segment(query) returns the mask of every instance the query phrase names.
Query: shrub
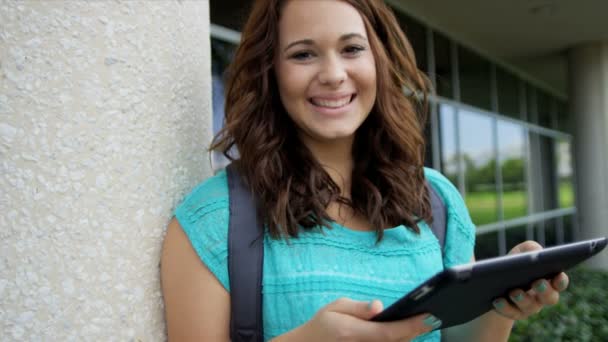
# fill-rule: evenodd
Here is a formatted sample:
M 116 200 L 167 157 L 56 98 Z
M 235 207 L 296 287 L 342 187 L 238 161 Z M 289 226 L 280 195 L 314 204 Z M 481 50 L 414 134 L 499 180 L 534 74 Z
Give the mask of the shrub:
M 568 272 L 570 279 L 570 288 L 561 294 L 560 302 L 553 306 L 544 308 L 540 313 L 528 319 L 515 323 L 509 342 L 566 341 L 608 341 L 608 272 L 578 268 Z

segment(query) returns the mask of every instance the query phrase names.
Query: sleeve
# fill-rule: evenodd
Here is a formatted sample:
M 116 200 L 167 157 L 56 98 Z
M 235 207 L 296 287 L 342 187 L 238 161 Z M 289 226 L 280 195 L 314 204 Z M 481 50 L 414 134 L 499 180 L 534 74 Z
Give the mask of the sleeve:
M 450 267 L 470 262 L 474 254 L 475 238 L 476 228 L 471 219 L 469 212 L 461 195 L 454 185 L 444 176 L 440 173 L 431 169 L 425 169 L 425 176 L 430 183 L 443 199 L 447 211 L 446 224 L 446 232 L 444 248 L 444 267 Z
M 227 181 L 225 172 L 221 172 L 196 187 L 175 210 L 175 216 L 186 234 L 197 254 L 203 263 L 215 276 L 228 292 L 229 290 L 228 263 L 228 244 L 229 206 Z

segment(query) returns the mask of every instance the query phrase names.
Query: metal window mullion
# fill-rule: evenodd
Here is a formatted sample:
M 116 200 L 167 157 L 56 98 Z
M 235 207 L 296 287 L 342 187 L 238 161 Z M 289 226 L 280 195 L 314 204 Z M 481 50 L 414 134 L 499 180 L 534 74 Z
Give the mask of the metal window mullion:
M 438 105 L 434 103 L 430 103 L 430 111 L 431 135 L 432 153 L 432 165 L 434 169 L 441 170 L 441 155 L 439 115 L 437 108 Z M 436 74 L 435 47 L 434 49 L 434 35 L 433 31 L 430 27 L 426 27 L 427 55 L 427 59 L 428 73 L 433 89 L 436 89 L 437 85 Z
M 226 27 L 211 23 L 210 26 L 210 37 L 230 43 L 235 44 L 239 44 L 241 37 L 241 33 L 237 31 L 230 29 Z
M 526 165 L 524 176 L 525 180 L 527 196 L 527 211 L 528 215 L 532 214 L 531 202 L 531 196 L 532 196 L 530 171 L 531 167 L 531 153 L 530 132 L 529 127 L 524 127 L 524 149 Z M 520 117 L 522 121 L 526 122 L 528 115 L 528 98 L 525 83 L 520 78 L 519 83 L 519 93 Z M 534 240 L 534 228 L 532 223 L 526 223 L 526 240 Z
M 498 121 L 496 117 L 492 117 L 493 133 L 493 143 L 495 163 L 495 185 L 497 197 L 496 202 L 498 219 L 498 223 L 504 220 L 503 187 L 502 172 L 500 150 L 499 142 Z M 493 112 L 499 113 L 499 105 L 497 81 L 497 74 L 496 67 L 492 62 L 490 65 L 491 107 Z M 498 231 L 498 239 L 499 255 L 504 255 L 507 253 L 506 238 L 506 233 L 504 227 Z
M 494 154 L 496 162 L 495 163 L 495 184 L 497 196 L 496 204 L 497 206 L 498 222 L 504 222 L 503 194 L 503 189 L 502 172 L 500 160 L 500 154 L 498 134 L 498 121 L 495 117 L 492 121 L 493 127 L 493 138 Z M 498 231 L 499 251 L 500 255 L 503 255 L 507 253 L 506 248 L 506 234 L 504 228 Z
M 556 241 L 558 245 L 564 244 L 564 236 L 563 217 L 561 217 L 557 219 L 556 218 L 554 230 L 555 228 Z M 556 194 L 554 201 L 557 203 L 557 208 L 561 207 L 560 206 L 559 189 L 560 183 L 559 176 L 558 167 L 552 167 L 551 169 L 553 173 L 555 194 Z M 557 101 L 553 98 L 551 102 L 551 128 L 557 131 L 558 127 L 558 117 L 557 119 L 558 110 Z M 554 163 L 559 163 L 559 140 L 553 138 L 553 147 Z
M 535 184 L 538 188 L 538 191 L 535 191 L 536 195 L 534 199 L 534 204 L 540 206 L 541 212 L 545 210 L 545 205 L 543 196 L 544 186 L 542 179 L 542 166 L 543 160 L 542 160 L 541 137 L 535 133 L 536 134 L 532 148 L 534 148 L 537 154 L 538 166 L 533 168 L 535 175 Z M 538 100 L 536 90 L 533 88 L 531 102 L 532 107 L 531 114 L 531 121 L 537 124 L 539 123 Z M 539 221 L 536 231 L 537 235 L 537 242 L 544 246 L 546 245 L 545 236 L 545 221 Z
M 482 225 L 477 227 L 477 235 L 498 231 L 502 229 L 509 229 L 528 224 L 557 218 L 576 214 L 577 210 L 574 206 L 569 208 L 557 209 L 529 215 L 522 217 L 506 220 L 502 222 L 498 222 Z
M 463 157 L 461 147 L 459 111 L 459 107 L 455 107 L 454 118 L 456 130 L 455 134 L 457 162 L 458 184 L 458 188 L 464 197 L 466 197 L 466 187 L 463 163 Z M 450 54 L 452 81 L 452 89 L 454 100 L 459 103 L 461 99 L 458 55 L 458 45 L 452 40 L 450 40 Z
M 450 55 L 452 79 L 452 83 L 454 100 L 460 102 L 461 100 L 460 77 L 459 68 L 458 45 L 452 40 L 450 40 Z

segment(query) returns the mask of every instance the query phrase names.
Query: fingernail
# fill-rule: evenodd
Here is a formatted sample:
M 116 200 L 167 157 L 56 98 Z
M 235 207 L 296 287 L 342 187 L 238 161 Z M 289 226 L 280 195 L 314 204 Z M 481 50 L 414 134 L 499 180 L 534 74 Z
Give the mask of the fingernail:
M 432 327 L 433 329 L 437 329 L 438 328 L 442 325 L 442 321 L 436 317 L 430 314 L 423 319 L 423 321 L 425 325 Z
M 373 305 L 373 301 L 369 301 L 371 302 L 368 302 L 367 309 L 370 310 L 371 310 Z
M 545 280 L 542 281 L 536 285 L 535 290 L 540 293 L 542 293 L 547 289 L 547 285 Z
M 503 309 L 505 307 L 505 303 L 504 300 L 498 299 L 493 302 L 494 307 L 499 310 Z
M 567 281 L 564 279 L 563 279 L 559 281 L 558 286 L 560 291 L 565 290 L 567 286 Z
M 523 300 L 524 296 L 523 292 L 521 292 L 517 294 L 516 295 L 511 297 L 511 299 L 515 302 L 519 302 Z

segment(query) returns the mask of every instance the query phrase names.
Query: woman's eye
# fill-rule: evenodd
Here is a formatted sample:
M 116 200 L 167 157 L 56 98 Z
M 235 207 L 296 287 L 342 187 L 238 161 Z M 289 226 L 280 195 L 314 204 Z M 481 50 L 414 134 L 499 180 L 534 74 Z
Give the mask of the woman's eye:
M 292 59 L 300 60 L 300 61 L 308 59 L 312 57 L 313 56 L 311 52 L 305 51 L 301 52 L 298 52 L 292 55 L 291 56 Z
M 349 46 L 345 47 L 343 51 L 347 54 L 350 55 L 357 55 L 361 52 L 365 50 L 365 48 L 361 46 L 351 45 L 353 46 Z

